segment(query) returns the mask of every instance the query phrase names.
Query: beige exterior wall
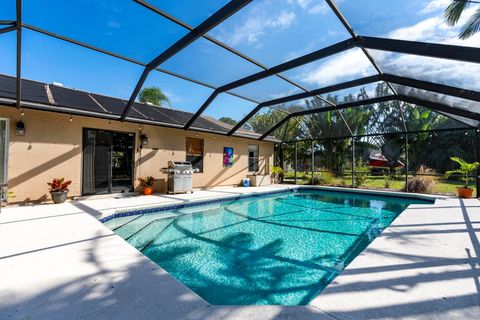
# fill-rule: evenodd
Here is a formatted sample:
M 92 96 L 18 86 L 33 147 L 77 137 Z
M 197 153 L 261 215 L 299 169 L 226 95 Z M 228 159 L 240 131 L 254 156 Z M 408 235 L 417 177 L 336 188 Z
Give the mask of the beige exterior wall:
M 14 202 L 44 201 L 50 199 L 47 183 L 54 177 L 64 177 L 73 181 L 70 190 L 69 196 L 81 196 L 82 164 L 82 136 L 83 128 L 100 129 L 135 133 L 135 181 L 139 176 L 153 175 L 157 180 L 154 187 L 156 192 L 166 192 L 166 175 L 161 172 L 161 168 L 166 167 L 169 160 L 186 161 L 186 136 L 204 139 L 204 172 L 194 174 L 193 180 L 195 188 L 202 188 L 229 185 L 239 185 L 241 181 L 248 173 L 248 144 L 258 144 L 260 156 L 260 173 L 268 173 L 273 162 L 273 143 L 239 138 L 231 138 L 223 136 L 146 125 L 142 125 L 142 133 L 149 137 L 149 145 L 139 149 L 139 124 L 114 121 L 78 116 L 73 116 L 73 121 L 69 121 L 69 115 L 33 110 L 26 110 L 23 119 L 26 129 L 26 136 L 16 136 L 15 127 L 20 118 L 20 112 L 13 108 L 0 106 L 0 118 L 10 119 L 10 135 L 8 169 L 8 177 L 9 191 L 13 191 L 15 195 Z M 223 146 L 234 147 L 234 166 L 227 168 L 223 167 Z

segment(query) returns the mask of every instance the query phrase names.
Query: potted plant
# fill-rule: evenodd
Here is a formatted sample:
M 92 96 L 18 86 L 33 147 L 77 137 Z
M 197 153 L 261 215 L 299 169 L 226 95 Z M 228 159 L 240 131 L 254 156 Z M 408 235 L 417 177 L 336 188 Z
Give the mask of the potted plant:
M 49 189 L 53 202 L 57 204 L 65 202 L 67 198 L 68 192 L 69 191 L 68 187 L 72 182 L 71 180 L 67 180 L 66 182 L 64 178 L 54 178 L 51 182 L 47 183 L 50 187 L 50 189 Z
M 284 170 L 279 166 L 273 166 L 271 172 L 271 174 L 274 180 L 274 183 L 279 184 L 283 182 L 284 172 Z
M 151 195 L 153 192 L 154 177 L 150 176 L 146 176 L 138 179 L 140 183 L 140 187 L 141 185 L 143 188 L 143 194 L 146 195 Z
M 472 180 L 471 175 L 480 165 L 480 163 L 478 162 L 469 163 L 458 157 L 451 157 L 450 159 L 455 162 L 459 164 L 460 167 L 458 169 L 447 171 L 445 174 L 445 178 L 447 179 L 453 174 L 457 173 L 462 175 L 461 179 L 466 183 L 461 187 L 457 187 L 457 193 L 459 198 L 471 198 L 473 193 L 473 189 L 469 187 L 469 182 Z

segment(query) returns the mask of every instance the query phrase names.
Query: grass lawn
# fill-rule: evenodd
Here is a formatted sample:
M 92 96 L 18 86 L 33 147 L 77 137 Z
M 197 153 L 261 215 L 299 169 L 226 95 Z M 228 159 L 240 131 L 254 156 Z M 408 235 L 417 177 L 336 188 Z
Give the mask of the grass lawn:
M 385 178 L 382 176 L 377 176 L 369 175 L 366 182 L 359 188 L 376 189 L 386 189 L 398 191 L 403 191 L 405 184 L 404 176 L 400 177 L 390 182 L 389 188 L 385 188 Z M 439 178 L 433 189 L 434 194 L 452 195 L 456 195 L 456 187 L 461 186 L 464 182 L 453 179 L 447 180 Z M 333 177 L 332 182 L 327 185 L 342 186 L 351 186 L 351 174 L 340 177 Z M 297 172 L 297 184 L 310 184 L 311 173 Z M 290 180 L 294 179 L 294 172 L 287 172 L 285 178 Z M 476 188 L 472 182 L 471 187 Z

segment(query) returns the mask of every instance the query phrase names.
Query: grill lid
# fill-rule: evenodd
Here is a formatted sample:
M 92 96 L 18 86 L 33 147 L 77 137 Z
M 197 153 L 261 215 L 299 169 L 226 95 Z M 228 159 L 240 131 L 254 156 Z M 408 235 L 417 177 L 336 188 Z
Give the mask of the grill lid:
M 168 167 L 172 169 L 183 171 L 190 170 L 192 170 L 192 166 L 191 162 L 187 161 L 183 162 L 171 161 L 168 162 Z

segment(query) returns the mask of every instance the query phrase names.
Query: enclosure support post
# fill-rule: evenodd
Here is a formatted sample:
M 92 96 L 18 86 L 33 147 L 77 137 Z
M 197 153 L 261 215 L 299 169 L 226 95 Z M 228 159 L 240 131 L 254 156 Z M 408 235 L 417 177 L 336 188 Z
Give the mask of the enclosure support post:
M 351 169 L 352 173 L 352 180 L 351 178 L 352 188 L 356 187 L 355 186 L 355 141 L 353 136 L 351 139 L 351 152 L 352 160 L 351 165 L 352 165 Z
M 311 171 L 312 175 L 311 178 L 311 183 L 313 186 L 314 182 L 314 173 L 315 169 L 314 162 L 314 142 L 315 141 L 311 140 Z
M 405 191 L 408 192 L 409 192 L 408 187 L 408 172 L 409 164 L 408 147 L 408 133 L 406 133 L 405 136 Z
M 297 182 L 297 142 L 295 142 L 294 147 L 294 153 L 295 151 L 294 158 L 294 182 L 296 186 Z
M 478 130 L 475 130 L 475 161 L 480 161 L 480 144 L 479 146 L 480 140 L 480 130 L 476 129 Z M 480 186 L 480 180 L 479 176 L 480 174 L 480 170 L 478 169 L 477 169 L 475 174 L 476 192 L 476 197 L 479 198 L 480 198 L 480 192 L 479 194 Z
M 22 57 L 22 0 L 17 0 L 16 3 L 16 62 L 16 106 L 19 110 L 21 106 L 21 100 L 22 84 L 21 77 L 22 79 L 21 73 L 22 67 L 21 69 Z
M 284 161 L 284 146 L 283 141 L 281 144 L 280 142 L 279 153 L 279 162 L 281 162 L 277 165 L 283 170 L 285 170 Z

